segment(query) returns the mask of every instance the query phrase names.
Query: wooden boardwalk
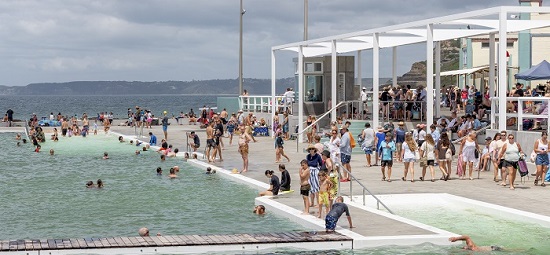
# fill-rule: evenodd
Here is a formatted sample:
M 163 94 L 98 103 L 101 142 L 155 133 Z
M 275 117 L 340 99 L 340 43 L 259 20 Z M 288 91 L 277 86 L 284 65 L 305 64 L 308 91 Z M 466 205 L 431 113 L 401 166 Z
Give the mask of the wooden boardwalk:
M 172 246 L 207 246 L 228 245 L 273 244 L 305 243 L 320 242 L 351 242 L 352 239 L 336 232 L 332 233 L 318 232 L 320 233 L 300 232 L 286 232 L 282 233 L 274 233 L 215 235 L 188 235 L 132 237 L 87 238 L 65 239 L 43 239 L 0 241 L 0 252 L 29 251 L 76 249 L 95 249 L 118 248 L 161 247 Z

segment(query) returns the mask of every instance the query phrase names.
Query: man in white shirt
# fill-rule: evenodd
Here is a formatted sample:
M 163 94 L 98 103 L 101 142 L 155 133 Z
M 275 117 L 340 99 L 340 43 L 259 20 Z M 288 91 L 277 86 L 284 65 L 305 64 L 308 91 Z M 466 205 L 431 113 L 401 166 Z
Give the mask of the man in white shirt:
M 361 135 L 363 139 L 363 142 L 361 146 L 363 150 L 365 153 L 367 163 L 367 167 L 371 167 L 371 156 L 374 150 L 375 132 L 371 127 L 370 123 L 366 123 L 365 125 L 365 129 L 363 131 Z
M 362 105 L 361 114 L 363 113 L 363 109 L 366 112 L 368 112 L 367 103 L 367 92 L 366 87 L 363 87 L 360 93 L 360 100 L 362 101 Z

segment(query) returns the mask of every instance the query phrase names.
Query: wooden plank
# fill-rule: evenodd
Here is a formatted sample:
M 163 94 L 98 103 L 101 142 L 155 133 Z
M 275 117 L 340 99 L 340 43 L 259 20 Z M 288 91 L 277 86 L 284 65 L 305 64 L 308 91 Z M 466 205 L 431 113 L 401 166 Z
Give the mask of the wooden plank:
M 110 243 L 107 239 L 108 238 L 103 237 L 101 238 L 99 238 L 99 240 L 103 246 L 103 247 L 108 248 L 112 247 Z
M 40 239 L 41 250 L 42 249 L 49 249 L 49 247 L 48 240 L 44 239 Z
M 10 240 L 9 243 L 9 250 L 12 251 L 16 251 L 17 249 L 17 241 L 15 240 Z
M 187 243 L 182 237 L 182 236 L 175 235 L 177 236 L 172 236 L 172 237 L 176 242 L 178 245 L 183 246 L 187 245 Z
M 63 239 L 63 242 L 64 248 L 68 249 L 72 249 L 73 248 L 71 243 L 70 240 L 71 239 Z
M 91 238 L 93 243 L 94 244 L 96 248 L 102 248 L 103 246 L 99 238 Z
M 25 250 L 33 250 L 32 240 L 24 240 Z
M 141 246 L 140 242 L 138 241 L 136 237 L 128 237 L 133 247 L 136 247 Z
M 190 236 L 186 235 L 178 235 L 178 237 L 182 239 L 185 243 L 187 245 L 196 245 L 195 243 L 195 239 Z
M 74 249 L 79 249 L 80 247 L 79 243 L 78 243 L 77 239 L 71 238 L 70 240 L 69 238 L 70 245 L 71 243 L 71 248 Z
M 85 243 L 86 241 L 86 246 L 90 248 L 95 248 L 96 246 L 93 240 L 91 239 L 93 238 L 84 238 Z
M 152 246 L 164 246 L 163 242 L 158 238 L 160 237 L 154 236 L 150 236 L 146 239 L 150 239 L 148 241 L 151 245 Z M 152 242 L 153 244 L 150 243 Z
M 225 238 L 224 240 L 223 235 L 209 235 L 209 237 L 212 241 L 213 244 L 222 244 L 226 243 Z
M 115 237 L 113 238 L 116 243 L 117 247 L 125 247 L 124 242 L 121 237 Z
M 208 244 L 201 236 L 197 235 L 192 235 L 192 237 L 196 239 L 199 245 L 200 244 Z
M 121 245 L 124 245 L 121 247 L 134 247 L 134 245 L 131 240 L 127 237 L 121 237 L 122 243 Z
M 56 243 L 54 239 L 48 239 L 47 241 L 48 245 L 48 249 L 57 249 L 57 247 Z
M 168 238 L 161 236 L 157 236 L 158 240 L 159 239 L 162 244 L 162 246 L 170 246 L 171 244 L 171 242 L 166 239 Z
M 25 250 L 25 240 L 17 240 L 17 250 Z
M 138 236 L 140 237 L 135 237 L 139 244 L 139 246 L 148 246 L 148 242 L 143 238 L 145 237 Z
M 174 246 L 172 245 L 177 245 L 177 241 L 175 241 L 174 237 L 170 236 L 163 236 L 164 240 L 165 238 L 166 240 L 169 244 L 169 245 Z
M 31 241 L 33 249 L 32 247 L 32 249 L 35 250 L 39 250 L 41 249 L 40 242 L 38 239 L 35 239 L 31 240 Z
M 88 248 L 88 246 L 85 240 L 81 238 L 79 238 L 75 240 L 77 241 L 80 248 Z
M 1 241 L 0 244 L 0 249 L 1 251 L 5 251 L 9 250 L 9 241 Z

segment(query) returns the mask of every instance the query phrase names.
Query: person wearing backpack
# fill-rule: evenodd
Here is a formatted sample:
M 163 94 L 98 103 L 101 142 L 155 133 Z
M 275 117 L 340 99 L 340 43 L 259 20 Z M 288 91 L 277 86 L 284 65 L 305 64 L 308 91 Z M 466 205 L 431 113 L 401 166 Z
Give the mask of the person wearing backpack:
M 516 176 L 516 170 L 518 167 L 518 162 L 521 157 L 525 155 L 519 143 L 515 142 L 515 136 L 512 134 L 508 134 L 508 141 L 504 145 L 501 150 L 499 156 L 499 161 L 501 161 L 504 155 L 504 160 L 503 167 L 506 167 L 508 171 L 510 187 L 510 190 L 515 190 L 514 183 Z M 501 185 L 505 187 L 506 183 L 503 183 Z

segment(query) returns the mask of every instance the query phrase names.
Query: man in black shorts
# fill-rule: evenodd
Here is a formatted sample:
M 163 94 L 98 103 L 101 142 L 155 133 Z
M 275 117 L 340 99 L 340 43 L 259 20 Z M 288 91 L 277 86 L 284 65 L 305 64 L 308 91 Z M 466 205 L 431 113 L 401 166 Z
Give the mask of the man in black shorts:
M 10 108 L 9 108 L 6 113 L 7 115 L 8 127 L 11 127 L 12 126 L 13 118 L 14 111 Z

